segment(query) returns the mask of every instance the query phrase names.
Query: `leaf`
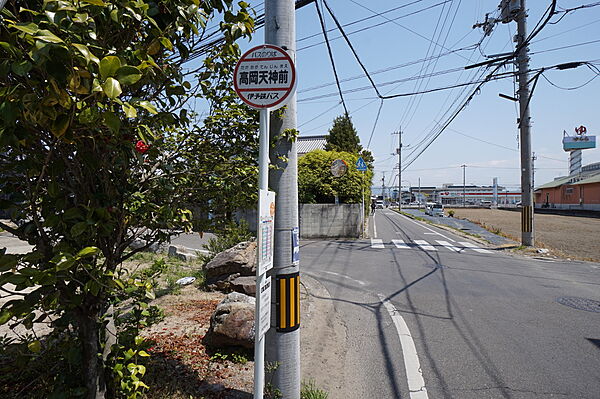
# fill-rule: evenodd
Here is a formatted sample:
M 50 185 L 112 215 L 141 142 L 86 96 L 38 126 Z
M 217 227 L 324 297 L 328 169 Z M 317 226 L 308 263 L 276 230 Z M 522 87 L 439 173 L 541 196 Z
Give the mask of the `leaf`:
M 105 56 L 100 62 L 99 71 L 100 69 L 100 74 L 102 79 L 106 79 L 109 77 L 113 77 L 121 66 L 121 62 L 118 56 Z
M 63 40 L 58 37 L 48 30 L 39 30 L 36 35 L 35 38 L 42 41 L 54 43 L 63 43 Z
M 157 114 L 158 112 L 156 108 L 151 102 L 147 101 L 140 101 L 136 104 L 139 106 L 145 109 L 151 113 L 153 114 Z
M 127 102 L 125 102 L 122 104 L 122 108 L 125 114 L 128 118 L 134 118 L 137 116 L 137 112 L 136 109 Z
M 53 122 L 51 128 L 52 133 L 58 138 L 62 137 L 65 133 L 68 128 L 70 123 L 70 119 L 68 115 L 62 114 L 61 113 Z
M 103 7 L 106 6 L 106 2 L 105 4 L 102 0 L 81 0 L 81 2 Z
M 86 59 L 88 63 L 91 61 L 97 64 L 101 62 L 100 61 L 89 49 L 86 45 L 75 43 L 71 45 L 76 48 Z
M 18 263 L 18 258 L 16 255 L 8 254 L 7 254 L 0 257 L 0 272 L 3 272 L 11 269 L 15 267 Z
M 149 354 L 143 350 L 140 350 L 138 353 L 139 356 L 144 357 L 150 357 L 150 354 Z
M 78 218 L 82 216 L 82 214 L 79 208 L 75 207 L 71 208 L 68 209 L 68 210 L 64 212 L 63 217 L 64 220 L 69 220 Z
M 137 68 L 132 66 L 123 66 L 116 71 L 116 78 L 121 84 L 128 85 L 134 84 L 141 79 L 142 75 L 141 71 Z
M 135 336 L 134 341 L 136 346 L 137 346 L 141 345 L 144 341 L 144 338 L 140 336 Z
M 4 309 L 0 310 L 0 325 L 2 325 L 6 323 L 13 316 L 11 312 L 7 309 Z
M 105 114 L 104 112 L 104 121 L 106 125 L 107 126 L 115 133 L 119 131 L 121 124 L 121 122 L 119 118 L 114 113 L 110 112 L 106 112 Z
M 32 69 L 32 65 L 29 61 L 25 60 L 21 60 L 16 62 L 12 64 L 12 71 L 16 74 L 20 76 L 24 76 L 25 75 Z
M 160 37 L 159 39 L 162 45 L 166 48 L 171 51 L 173 50 L 173 46 L 171 42 L 168 38 L 164 37 Z
M 116 99 L 122 92 L 121 87 L 119 81 L 111 77 L 109 77 L 106 81 L 103 86 L 103 90 L 104 92 L 107 96 L 108 97 L 112 99 Z
M 96 247 L 90 246 L 91 247 L 86 247 L 81 250 L 76 254 L 76 258 L 82 258 L 90 256 L 93 256 L 97 255 L 100 251 L 100 249 Z
M 56 270 L 59 271 L 66 270 L 72 267 L 75 263 L 76 259 L 74 258 L 69 256 L 69 257 L 64 256 L 57 262 L 56 266 Z
M 27 345 L 28 349 L 32 352 L 35 353 L 39 353 L 41 350 L 41 344 L 39 340 L 35 340 Z
M 35 35 L 39 30 L 39 26 L 34 23 L 19 23 L 14 25 L 10 25 L 9 27 L 14 28 L 21 31 L 31 35 Z
M 86 230 L 87 226 L 86 222 L 79 222 L 74 225 L 73 225 L 71 229 L 71 234 L 74 236 L 72 237 L 76 237 L 80 235 Z

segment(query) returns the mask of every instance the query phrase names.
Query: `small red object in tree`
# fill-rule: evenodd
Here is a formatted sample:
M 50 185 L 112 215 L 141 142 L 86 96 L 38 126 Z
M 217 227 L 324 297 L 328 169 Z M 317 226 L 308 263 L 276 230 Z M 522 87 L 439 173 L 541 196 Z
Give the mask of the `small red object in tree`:
M 145 154 L 149 149 L 150 146 L 146 144 L 141 140 L 138 140 L 135 146 L 135 150 L 139 153 L 141 154 Z

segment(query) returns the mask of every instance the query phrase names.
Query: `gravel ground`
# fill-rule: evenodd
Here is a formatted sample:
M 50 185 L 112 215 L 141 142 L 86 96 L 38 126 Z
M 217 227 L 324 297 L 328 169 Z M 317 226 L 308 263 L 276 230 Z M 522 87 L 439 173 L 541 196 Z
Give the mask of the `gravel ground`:
M 543 214 L 536 214 L 534 220 L 536 231 L 535 246 L 550 249 L 556 254 L 572 258 L 585 260 L 600 261 L 600 219 L 592 218 Z M 464 218 L 483 225 L 492 231 L 499 230 L 501 234 L 520 242 L 521 232 L 520 212 L 515 211 L 488 209 L 454 209 L 455 217 Z

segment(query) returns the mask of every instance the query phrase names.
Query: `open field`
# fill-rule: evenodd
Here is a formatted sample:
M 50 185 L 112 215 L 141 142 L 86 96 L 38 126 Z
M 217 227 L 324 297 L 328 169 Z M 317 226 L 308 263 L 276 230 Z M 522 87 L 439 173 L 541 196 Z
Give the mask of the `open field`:
M 536 214 L 534 223 L 536 230 L 535 242 L 536 246 L 550 249 L 557 254 L 578 259 L 600 261 L 600 218 L 591 218 L 545 214 Z M 455 217 L 465 218 L 482 225 L 491 231 L 500 230 L 500 234 L 520 242 L 521 233 L 520 218 L 520 212 L 504 210 L 486 209 L 469 209 L 455 208 Z

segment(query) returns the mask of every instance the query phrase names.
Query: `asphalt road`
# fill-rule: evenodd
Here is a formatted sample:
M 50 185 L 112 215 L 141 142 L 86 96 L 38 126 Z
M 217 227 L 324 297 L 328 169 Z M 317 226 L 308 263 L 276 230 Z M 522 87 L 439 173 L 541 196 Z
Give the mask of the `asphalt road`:
M 458 399 L 479 398 L 600 398 L 600 307 L 592 302 L 571 300 L 571 304 L 590 306 L 591 312 L 559 304 L 558 298 L 573 297 L 600 302 L 600 264 L 582 262 L 538 260 L 486 249 L 467 239 L 404 217 L 391 210 L 377 210 L 370 227 L 371 239 L 343 241 L 303 241 L 301 251 L 301 273 L 315 278 L 327 289 L 337 317 L 345 324 L 346 351 L 339 355 L 340 370 L 322 370 L 323 374 L 339 380 L 338 388 L 329 393 L 331 398 L 453 398 Z

